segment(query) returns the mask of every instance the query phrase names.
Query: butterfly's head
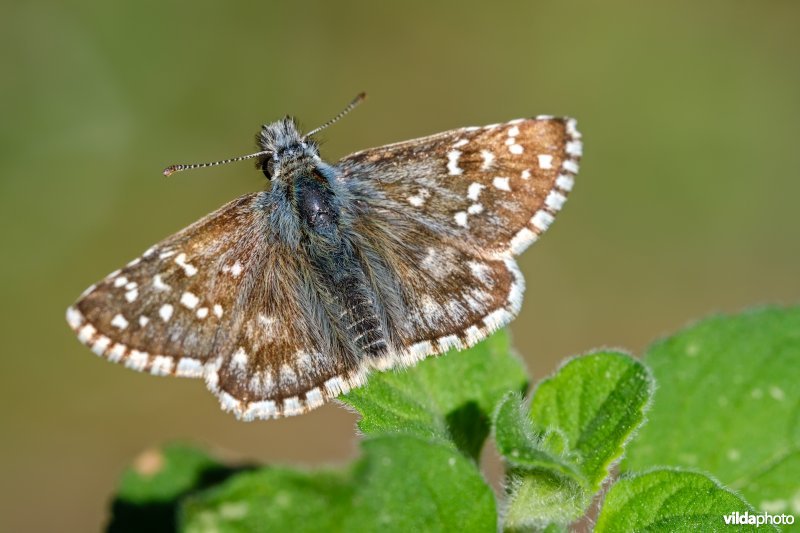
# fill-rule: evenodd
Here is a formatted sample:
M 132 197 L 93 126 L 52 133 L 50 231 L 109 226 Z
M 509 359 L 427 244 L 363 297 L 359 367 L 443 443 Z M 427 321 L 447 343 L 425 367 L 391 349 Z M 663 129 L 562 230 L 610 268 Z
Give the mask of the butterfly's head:
M 256 136 L 256 141 L 262 154 L 257 161 L 257 166 L 264 174 L 270 180 L 282 174 L 282 170 L 288 167 L 296 167 L 301 160 L 312 161 L 319 157 L 319 150 L 317 144 L 306 136 L 301 135 L 296 124 L 292 118 L 287 117 L 279 121 L 263 126 Z

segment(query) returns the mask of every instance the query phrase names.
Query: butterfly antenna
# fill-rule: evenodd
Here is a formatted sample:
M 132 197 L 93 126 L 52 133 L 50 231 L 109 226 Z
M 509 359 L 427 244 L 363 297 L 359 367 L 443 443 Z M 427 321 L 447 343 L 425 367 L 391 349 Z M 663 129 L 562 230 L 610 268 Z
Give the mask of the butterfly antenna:
M 366 92 L 361 92 L 337 115 L 319 127 L 307 133 L 303 137 L 303 139 L 307 138 L 316 133 L 330 126 L 339 120 L 347 114 L 363 101 L 366 97 Z
M 252 159 L 269 153 L 265 151 L 261 151 L 255 153 L 237 157 L 214 162 L 194 164 L 179 164 L 171 165 L 164 169 L 162 173 L 166 176 L 169 176 L 177 172 L 191 169 L 216 166 L 240 161 Z

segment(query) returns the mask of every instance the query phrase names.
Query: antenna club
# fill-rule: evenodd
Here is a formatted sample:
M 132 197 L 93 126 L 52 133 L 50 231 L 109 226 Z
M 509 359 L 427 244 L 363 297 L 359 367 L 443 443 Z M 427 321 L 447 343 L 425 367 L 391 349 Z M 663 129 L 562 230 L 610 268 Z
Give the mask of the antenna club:
M 178 172 L 185 169 L 184 165 L 176 164 L 178 165 L 173 165 L 169 166 L 162 171 L 163 175 L 167 177 L 171 176 L 173 173 Z

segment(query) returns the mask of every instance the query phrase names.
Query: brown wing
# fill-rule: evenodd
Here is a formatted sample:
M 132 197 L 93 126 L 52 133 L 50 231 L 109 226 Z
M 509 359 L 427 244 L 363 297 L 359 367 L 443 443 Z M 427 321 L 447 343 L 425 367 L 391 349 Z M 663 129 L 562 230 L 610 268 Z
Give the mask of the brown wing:
M 472 247 L 486 254 L 519 254 L 547 229 L 572 188 L 583 146 L 573 119 L 539 117 L 483 127 L 465 128 L 355 153 L 341 160 L 342 180 L 362 187 L 366 196 L 376 196 L 382 200 L 374 212 L 393 218 L 400 216 L 418 219 L 433 230 L 447 233 L 465 247 Z
M 335 358 L 337 352 L 321 334 L 330 318 L 320 314 L 302 257 L 271 238 L 264 216 L 264 193 L 243 196 L 151 248 L 140 257 L 88 289 L 67 312 L 67 319 L 81 341 L 102 357 L 134 369 L 154 374 L 205 378 L 208 387 L 218 396 L 224 409 L 243 419 L 270 418 L 301 413 L 362 382 L 365 377 Z
M 372 249 L 392 271 L 393 288 L 382 293 L 399 293 L 402 311 L 399 319 L 392 322 L 395 339 L 395 350 L 376 365 L 380 369 L 396 366 L 410 366 L 429 355 L 442 353 L 450 349 L 461 349 L 473 345 L 513 319 L 520 309 L 524 287 L 524 280 L 512 256 L 492 257 L 456 244 L 452 238 L 443 233 L 434 231 L 419 221 L 408 220 L 388 226 L 380 223 L 379 219 L 365 217 L 356 222 L 357 234 L 364 240 L 361 249 Z M 371 282 L 377 286 L 382 282 L 375 276 Z
M 397 282 L 393 290 L 401 293 L 407 320 L 397 321 L 399 356 L 392 354 L 383 365 L 410 364 L 428 355 L 472 345 L 512 320 L 519 311 L 525 283 L 513 258 L 538 238 L 550 225 L 572 187 L 582 149 L 574 120 L 540 117 L 478 128 L 466 128 L 359 152 L 341 160 L 342 180 L 366 206 L 366 215 L 356 219 L 356 233 L 363 237 L 362 249 L 373 248 L 392 270 Z

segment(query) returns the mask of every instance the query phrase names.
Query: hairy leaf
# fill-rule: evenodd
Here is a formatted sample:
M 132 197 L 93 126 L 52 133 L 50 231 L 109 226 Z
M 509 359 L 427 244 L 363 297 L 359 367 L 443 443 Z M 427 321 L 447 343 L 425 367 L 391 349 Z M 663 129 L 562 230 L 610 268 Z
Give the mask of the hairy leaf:
M 595 532 L 664 531 L 694 533 L 698 531 L 726 531 L 725 516 L 735 512 L 753 514 L 753 508 L 738 496 L 704 475 L 692 472 L 662 469 L 621 479 L 608 491 L 595 528 Z M 735 525 L 735 531 L 757 531 L 755 526 Z M 765 530 L 775 530 L 770 527 Z
M 729 487 L 739 492 L 759 509 L 773 513 L 789 512 L 800 513 L 800 429 L 800 308 L 780 309 L 768 308 L 731 316 L 708 319 L 654 345 L 645 357 L 659 383 L 648 424 L 632 444 L 623 466 L 625 470 L 641 470 L 654 465 L 684 466 L 710 472 Z
M 367 385 L 352 391 L 343 397 L 343 401 L 357 409 L 363 415 L 358 426 L 365 434 L 408 433 L 453 443 L 469 457 L 476 459 L 489 432 L 492 412 L 499 401 L 509 390 L 523 391 L 528 380 L 521 361 L 512 354 L 507 334 L 504 329 L 483 342 L 463 352 L 451 352 L 438 358 L 422 361 L 414 369 L 378 373 L 371 376 Z

